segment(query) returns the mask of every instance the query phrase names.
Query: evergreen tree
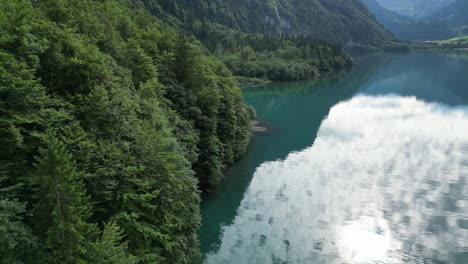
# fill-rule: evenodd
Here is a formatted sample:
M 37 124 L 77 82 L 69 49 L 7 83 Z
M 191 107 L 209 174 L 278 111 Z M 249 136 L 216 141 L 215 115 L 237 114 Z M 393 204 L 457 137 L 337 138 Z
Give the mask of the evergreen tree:
M 27 258 L 33 253 L 37 245 L 37 240 L 32 234 L 31 230 L 23 221 L 23 215 L 27 212 L 25 204 L 17 200 L 14 196 L 19 186 L 5 186 L 8 176 L 0 166 L 0 186 L 4 186 L 4 187 L 0 187 L 0 233 L 0 263 L 9 263 L 13 264 L 20 263 L 24 263 Z
M 30 228 L 23 223 L 23 215 L 26 211 L 26 206 L 16 200 L 4 199 L 0 199 L 0 263 L 10 263 L 8 264 L 24 263 L 27 258 L 33 253 L 37 245 L 36 243 L 36 239 L 32 234 Z
M 130 264 L 137 263 L 135 257 L 131 255 L 127 252 L 128 248 L 128 242 L 121 242 L 124 238 L 124 233 L 117 224 L 111 222 L 106 224 L 100 238 L 96 242 L 92 244 L 91 258 L 90 263 L 109 264 Z
M 55 134 L 49 131 L 44 138 L 46 147 L 39 150 L 39 155 L 36 159 L 35 172 L 31 178 L 31 182 L 36 200 L 33 211 L 33 222 L 44 250 L 45 260 L 49 263 L 86 263 L 86 256 L 89 250 L 90 242 L 96 236 L 97 230 L 94 225 L 87 223 L 91 210 L 80 175 L 76 168 L 72 157 L 67 151 L 64 143 L 58 140 Z
M 45 89 L 39 82 L 35 76 L 35 71 L 9 53 L 0 50 L 0 159 L 0 166 L 4 174 L 9 177 L 2 182 L 8 186 L 16 185 L 20 183 L 31 168 L 31 160 L 39 144 L 39 139 L 36 134 L 30 132 L 34 131 L 38 132 L 43 130 L 48 126 L 52 126 L 59 123 L 68 118 L 66 113 L 58 109 L 61 105 L 60 101 L 51 99 L 46 93 Z
M 191 81 L 193 77 L 192 75 L 192 71 L 195 60 L 194 55 L 189 44 L 188 39 L 184 34 L 180 33 L 178 36 L 176 44 L 174 51 L 174 71 L 176 75 L 177 80 L 182 83 Z
M 150 263 L 179 264 L 192 263 L 200 256 L 196 232 L 200 224 L 198 182 L 203 188 L 218 182 L 224 169 L 243 153 L 249 138 L 249 115 L 237 85 L 229 70 L 196 39 L 181 33 L 181 29 L 166 25 L 143 9 L 142 1 L 48 0 L 35 1 L 19 0 L 15 1 L 0 1 L 0 150 L 0 190 L 9 190 L 7 195 L 1 197 L 0 235 L 5 238 L 0 246 L 4 262 L 75 263 Z M 254 53 L 247 56 L 247 64 L 258 56 L 258 50 L 253 46 Z M 117 223 L 122 231 L 114 224 L 108 224 L 99 232 L 100 223 Z M 240 34 L 227 36 L 244 41 Z M 222 51 L 232 52 L 230 47 L 222 45 Z M 220 41 L 213 41 L 214 46 L 219 47 Z M 37 251 L 31 242 L 37 241 Z M 247 42 L 236 42 L 237 47 Z

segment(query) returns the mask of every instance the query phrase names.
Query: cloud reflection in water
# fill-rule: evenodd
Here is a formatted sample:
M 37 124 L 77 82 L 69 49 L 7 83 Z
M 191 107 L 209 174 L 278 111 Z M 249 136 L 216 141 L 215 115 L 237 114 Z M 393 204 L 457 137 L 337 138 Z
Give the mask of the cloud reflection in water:
M 468 190 L 466 183 L 468 176 L 468 113 L 466 109 L 426 103 L 411 97 L 383 96 L 359 96 L 333 107 L 328 117 L 323 122 L 313 146 L 300 152 L 290 154 L 285 160 L 265 163 L 258 168 L 246 193 L 233 223 L 223 229 L 220 249 L 207 255 L 205 262 L 210 264 L 231 263 L 422 263 L 429 261 L 439 261 L 451 263 L 468 263 Z

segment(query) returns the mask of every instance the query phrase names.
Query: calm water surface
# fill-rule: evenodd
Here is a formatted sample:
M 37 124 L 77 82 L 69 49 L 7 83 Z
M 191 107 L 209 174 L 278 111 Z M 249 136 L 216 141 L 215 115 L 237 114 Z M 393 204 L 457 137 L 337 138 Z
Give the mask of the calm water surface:
M 376 55 L 357 59 L 358 65 L 350 71 L 315 81 L 275 84 L 260 88 L 252 88 L 244 90 L 245 100 L 256 108 L 258 119 L 270 128 L 270 133 L 255 137 L 245 157 L 227 171 L 225 180 L 211 193 L 204 196 L 202 205 L 203 225 L 200 234 L 205 264 L 318 263 L 468 263 L 468 53 L 410 53 Z

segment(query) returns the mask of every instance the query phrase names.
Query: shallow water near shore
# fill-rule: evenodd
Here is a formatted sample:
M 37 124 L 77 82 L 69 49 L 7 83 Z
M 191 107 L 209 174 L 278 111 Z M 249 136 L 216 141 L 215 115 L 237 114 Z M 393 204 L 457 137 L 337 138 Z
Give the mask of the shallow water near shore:
M 319 80 L 288 83 L 274 83 L 265 87 L 244 89 L 245 100 L 256 109 L 258 120 L 269 127 L 269 133 L 255 135 L 246 156 L 229 169 L 223 182 L 212 192 L 204 195 L 202 206 L 203 226 L 199 232 L 205 263 L 455 263 L 468 263 L 468 57 L 466 53 L 415 52 L 404 54 L 379 54 L 356 59 L 357 65 L 350 71 L 328 76 Z

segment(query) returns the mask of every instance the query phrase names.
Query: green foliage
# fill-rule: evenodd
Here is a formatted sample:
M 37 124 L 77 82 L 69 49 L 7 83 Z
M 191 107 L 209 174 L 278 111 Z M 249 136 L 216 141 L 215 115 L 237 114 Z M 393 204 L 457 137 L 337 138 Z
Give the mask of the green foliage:
M 30 228 L 22 222 L 23 218 L 22 215 L 26 212 L 25 205 L 16 200 L 4 199 L 0 199 L 0 237 L 2 238 L 0 241 L 0 263 L 23 263 L 27 256 L 32 253 L 37 246 L 37 240 L 32 234 Z
M 91 213 L 91 207 L 82 182 L 80 178 L 81 176 L 72 160 L 72 156 L 65 150 L 65 144 L 58 140 L 54 134 L 48 132 L 45 137 L 45 142 L 46 148 L 40 148 L 33 177 L 31 177 L 31 183 L 36 201 L 32 211 L 34 215 L 33 222 L 34 229 L 43 244 L 41 245 L 44 249 L 45 255 L 45 261 L 49 263 L 86 263 L 85 259 L 88 249 L 88 241 L 92 240 L 92 235 L 96 232 L 94 226 L 86 222 Z
M 351 59 L 343 52 L 339 46 L 316 40 L 316 38 L 324 38 L 334 42 L 338 39 L 331 39 L 324 35 L 301 36 L 301 33 L 273 31 L 280 34 L 266 34 L 271 32 L 266 29 L 255 29 L 255 24 L 241 26 L 237 24 L 231 24 L 226 20 L 220 18 L 227 14 L 223 13 L 224 8 L 214 14 L 211 13 L 210 5 L 205 5 L 203 1 L 195 1 L 189 4 L 185 1 L 181 1 L 177 8 L 165 1 L 145 1 L 147 8 L 159 16 L 164 17 L 168 20 L 166 12 L 175 14 L 181 20 L 176 24 L 181 24 L 196 37 L 214 54 L 222 60 L 234 75 L 248 78 L 279 81 L 297 80 L 316 77 L 322 72 L 337 70 L 352 65 Z M 180 38 L 177 42 L 176 62 L 181 58 L 190 58 L 189 49 Z M 236 3 L 236 4 L 214 1 L 211 5 L 220 6 L 228 5 L 233 10 L 242 8 L 247 3 Z M 285 6 L 271 0 L 266 8 L 277 16 L 278 8 Z M 178 74 L 187 74 L 186 67 L 180 63 L 176 64 L 182 67 L 177 69 Z M 230 17 L 234 20 L 241 19 L 236 17 Z M 194 4 L 198 8 L 192 8 Z M 309 6 L 303 10 L 309 10 Z M 192 61 L 187 64 L 194 64 Z M 257 10 L 263 10 L 256 7 Z
M 7 262 L 72 263 L 165 263 L 189 264 L 200 259 L 196 232 L 200 224 L 200 191 L 220 182 L 225 168 L 245 153 L 250 137 L 250 122 L 254 112 L 244 104 L 240 90 L 229 68 L 237 75 L 278 80 L 302 79 L 315 76 L 320 72 L 346 67 L 351 61 L 338 47 L 306 37 L 267 36 L 261 34 L 241 33 L 242 25 L 228 25 L 231 29 L 203 19 L 193 20 L 198 11 L 216 12 L 219 1 L 208 4 L 201 10 L 180 9 L 186 2 L 167 2 L 167 8 L 182 11 L 178 20 L 166 13 L 165 25 L 143 8 L 162 8 L 157 3 L 150 1 L 105 0 L 0 1 L 0 187 L 1 198 L 0 233 L 5 239 L 0 246 L 3 256 Z M 266 2 L 266 12 L 276 17 L 285 15 L 285 3 L 272 0 Z M 187 35 L 169 24 L 183 26 L 194 35 Z M 235 16 L 231 5 L 228 17 Z M 189 28 L 185 22 L 194 21 Z
M 108 264 L 130 264 L 137 263 L 135 257 L 127 253 L 128 246 L 128 242 L 121 242 L 124 238 L 124 233 L 117 224 L 112 222 L 105 225 L 100 239 L 92 244 L 92 249 L 91 251 L 92 259 L 91 263 Z
M 411 48 L 416 49 L 434 49 L 438 50 L 443 49 L 464 49 L 468 48 L 468 37 L 467 36 L 463 36 L 459 37 L 436 41 L 427 41 L 423 43 L 422 42 L 418 43 L 411 43 Z
M 2 150 L 0 153 L 0 167 L 3 167 L 4 173 L 10 176 L 6 181 L 13 185 L 18 184 L 31 167 L 31 158 L 34 151 L 39 145 L 39 139 L 30 133 L 33 131 L 43 131 L 46 127 L 59 124 L 64 120 L 68 119 L 68 114 L 58 108 L 62 105 L 59 101 L 51 99 L 46 93 L 45 88 L 41 85 L 34 75 L 34 70 L 30 69 L 26 63 L 16 60 L 12 55 L 0 50 L 0 146 Z
M 229 70 L 195 39 L 164 25 L 133 1 L 61 0 L 36 0 L 0 1 L 0 193 L 9 193 L 1 199 L 0 232 L 7 239 L 1 244 L 2 256 L 10 262 L 71 263 L 192 263 L 200 257 L 196 232 L 200 224 L 199 187 L 205 188 L 218 182 L 224 168 L 239 158 L 246 149 L 250 136 L 250 113 Z
M 207 26 L 206 29 L 211 33 L 202 35 L 224 41 L 231 44 L 224 45 L 222 51 L 218 50 L 218 54 L 223 61 L 232 71 L 234 75 L 255 78 L 260 78 L 277 81 L 299 80 L 316 77 L 322 72 L 334 71 L 348 67 L 352 65 L 351 59 L 343 52 L 339 46 L 333 45 L 320 41 L 305 37 L 297 37 L 275 36 L 256 34 L 245 34 L 230 30 L 224 30 L 217 27 L 211 27 Z
M 229 28 L 249 33 L 293 35 L 301 35 L 346 45 L 353 44 L 379 46 L 393 39 L 392 35 L 381 25 L 376 21 L 374 17 L 359 0 L 231 0 L 142 0 L 150 11 L 170 22 L 175 20 L 167 15 L 168 13 L 180 20 L 182 24 L 199 28 L 200 24 L 207 23 L 220 24 Z
M 8 167 L 3 163 L 0 167 L 0 237 L 2 238 L 0 241 L 0 263 L 24 263 L 25 259 L 32 253 L 37 246 L 35 237 L 33 236 L 29 227 L 23 223 L 23 217 L 26 212 L 26 205 L 18 201 L 15 196 L 20 186 L 19 184 L 14 185 L 10 185 L 11 181 L 8 176 Z

